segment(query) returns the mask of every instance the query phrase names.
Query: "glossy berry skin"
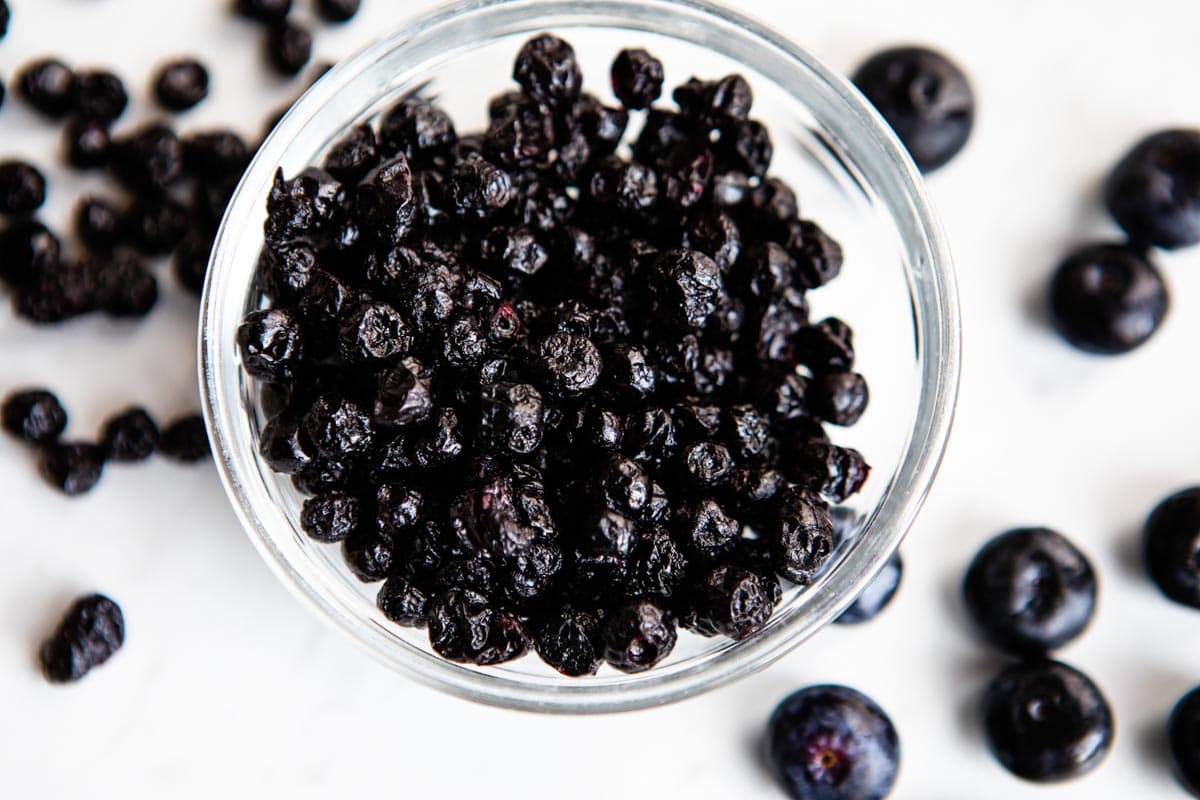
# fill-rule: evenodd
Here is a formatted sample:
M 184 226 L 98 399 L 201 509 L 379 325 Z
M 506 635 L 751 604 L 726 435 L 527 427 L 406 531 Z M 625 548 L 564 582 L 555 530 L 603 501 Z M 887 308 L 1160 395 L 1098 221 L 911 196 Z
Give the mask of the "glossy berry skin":
M 206 98 L 209 90 L 209 74 L 204 65 L 194 59 L 184 59 L 168 63 L 160 69 L 154 81 L 154 93 L 158 102 L 163 108 L 173 111 L 183 111 L 194 107 Z
M 697 589 L 693 590 L 692 613 L 686 623 L 693 630 L 703 635 L 712 636 L 719 633 L 736 640 L 744 639 L 762 629 L 770 618 L 774 608 L 774 593 L 764 577 L 734 566 L 719 566 L 704 575 Z
M 0 421 L 7 432 L 24 441 L 31 443 L 47 443 L 56 440 L 66 428 L 68 417 L 57 397 L 50 392 L 42 389 L 33 389 L 16 392 L 8 396 L 0 409 Z
M 1144 561 L 1150 577 L 1162 592 L 1173 601 L 1200 609 L 1200 568 L 1194 555 L 1200 547 L 1200 487 L 1191 487 L 1177 492 L 1161 501 L 1147 518 L 1143 533 Z
M 309 498 L 304 502 L 301 515 L 301 526 L 305 533 L 314 540 L 325 543 L 339 542 L 347 538 L 358 528 L 360 521 L 360 504 L 357 498 L 340 491 L 332 491 Z
M 579 96 L 582 82 L 582 77 L 573 49 L 567 42 L 550 34 L 544 34 L 531 39 L 524 44 L 515 61 L 513 77 L 529 97 L 550 107 L 567 106 Z
M 160 433 L 156 424 L 144 409 L 135 407 L 128 409 L 109 418 L 103 425 L 100 433 L 99 442 L 108 460 L 116 462 L 138 462 L 149 458 L 157 449 L 160 437 Z
M 1114 720 L 1109 704 L 1095 684 L 1084 674 L 1058 661 L 1034 661 L 1019 662 L 1003 670 L 988 686 L 983 701 L 984 730 L 989 747 L 993 754 L 1008 771 L 1027 780 L 1041 782 L 1060 781 L 1078 777 L 1094 769 L 1108 753 L 1114 736 Z
M 834 372 L 821 375 L 810 382 L 806 397 L 814 414 L 827 422 L 841 426 L 851 426 L 858 422 L 868 405 L 869 395 L 867 383 L 861 374 L 850 372 Z
M 99 120 L 77 117 L 68 121 L 63 130 L 64 150 L 67 163 L 77 169 L 84 170 L 97 168 L 106 165 L 110 157 L 112 142 L 107 124 Z
M 203 460 L 211 455 L 211 448 L 203 418 L 199 415 L 190 415 L 176 420 L 162 430 L 160 448 L 162 454 L 173 460 L 185 463 L 195 463 Z
M 975 102 L 970 83 L 960 68 L 941 53 L 918 47 L 904 47 L 883 51 L 868 59 L 853 75 L 853 81 L 894 130 L 922 171 L 930 172 L 943 166 L 959 153 L 968 140 L 974 122 Z
M 429 609 L 429 593 L 409 578 L 401 575 L 393 575 L 387 579 L 377 595 L 377 606 L 390 621 L 406 627 L 425 627 Z
M 844 686 L 824 685 L 805 688 L 787 697 L 775 710 L 768 725 L 768 761 L 781 788 L 794 800 L 881 800 L 890 794 L 899 768 L 900 746 L 896 730 L 885 712 L 872 700 L 859 692 Z
M 664 77 L 663 64 L 643 49 L 624 49 L 618 55 L 611 66 L 611 84 L 614 92 L 625 108 L 635 110 L 647 108 L 661 96 Z
M 122 115 L 128 104 L 128 95 L 120 78 L 112 73 L 105 71 L 83 71 L 76 74 L 74 86 L 74 110 L 78 117 L 111 123 Z
M 1106 206 L 1113 217 L 1135 243 L 1173 249 L 1200 243 L 1200 130 L 1177 129 L 1157 132 L 1141 140 L 1123 156 L 1107 179 L 1104 191 Z
M 595 674 L 603 661 L 600 640 L 601 619 L 597 613 L 565 607 L 541 623 L 534 641 L 535 649 L 543 661 L 564 675 L 573 677 Z
M 801 585 L 810 583 L 833 551 L 833 527 L 826 506 L 807 492 L 797 487 L 789 487 L 781 492 L 774 521 L 766 531 L 766 539 L 774 554 L 776 569 L 781 576 Z
M 327 21 L 337 23 L 346 22 L 355 16 L 359 10 L 362 0 L 318 0 L 317 7 L 320 14 Z
M 21 69 L 16 78 L 19 93 L 31 106 L 44 115 L 53 118 L 61 118 L 74 109 L 75 101 L 75 74 L 61 61 L 51 58 L 38 60 L 28 64 Z
M 311 59 L 313 42 L 311 33 L 299 24 L 286 20 L 271 27 L 267 33 L 265 43 L 267 59 L 279 74 L 289 77 L 297 75 Z
M 238 14 L 246 18 L 261 22 L 278 22 L 284 20 L 292 10 L 292 0 L 237 0 L 235 8 Z
M 614 610 L 606 620 L 603 629 L 604 657 L 609 664 L 622 672 L 637 673 L 650 669 L 669 655 L 678 640 L 674 618 L 665 610 L 651 601 L 642 599 L 633 601 Z
M 1059 533 L 1043 528 L 1022 528 L 1001 534 L 984 545 L 968 568 L 963 586 L 963 594 L 968 612 L 984 637 L 996 647 L 1016 655 L 1040 655 L 1060 648 L 1082 633 L 1093 617 L 1097 590 L 1095 574 L 1087 558 Z
M 1200 796 L 1200 688 L 1189 691 L 1177 702 L 1171 713 L 1167 726 L 1169 755 L 1173 772 L 1181 784 L 1194 796 Z
M 93 668 L 104 664 L 123 645 L 125 637 L 125 621 L 120 607 L 108 597 L 98 594 L 78 598 L 68 610 L 56 630 L 42 645 L 40 657 L 45 678 L 52 683 L 72 682 L 81 679 Z
M 890 604 L 900 585 L 903 573 L 903 562 L 898 552 L 884 566 L 858 597 L 833 623 L 841 625 L 856 625 L 872 620 Z
M 497 611 L 482 594 L 470 589 L 455 588 L 436 594 L 429 605 L 428 625 L 431 645 L 435 651 L 449 660 L 480 665 L 490 665 L 506 662 L 523 655 L 529 647 L 528 634 L 518 619 L 509 613 Z
M 40 171 L 28 163 L 17 161 L 0 162 L 0 214 L 13 215 L 27 215 L 41 207 L 45 200 L 46 182 Z
M 1114 244 L 1099 244 L 1082 247 L 1070 254 L 1058 267 L 1051 281 L 1049 301 L 1051 320 L 1055 328 L 1069 343 L 1084 351 L 1105 355 L 1124 354 L 1144 344 L 1158 329 L 1169 309 L 1169 294 L 1164 280 L 1146 255 L 1129 246 Z
M 273 382 L 289 380 L 302 362 L 304 351 L 304 339 L 300 324 L 293 313 L 286 309 L 280 308 L 254 312 L 246 317 L 238 329 L 237 340 L 241 352 L 243 368 L 250 374 L 262 380 Z
M 92 490 L 99 481 L 103 470 L 105 455 L 101 447 L 89 443 L 56 441 L 42 446 L 39 457 L 38 470 L 44 480 L 68 496 L 82 495 Z

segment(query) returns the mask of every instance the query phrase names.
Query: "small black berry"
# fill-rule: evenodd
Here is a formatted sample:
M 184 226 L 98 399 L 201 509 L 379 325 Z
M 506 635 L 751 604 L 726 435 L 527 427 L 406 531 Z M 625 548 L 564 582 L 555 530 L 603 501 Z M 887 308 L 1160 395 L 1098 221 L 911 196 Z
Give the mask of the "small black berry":
M 95 71 L 81 71 L 76 74 L 74 86 L 74 110 L 79 117 L 107 123 L 111 123 L 122 115 L 128 104 L 128 95 L 120 78 L 110 72 L 97 70 Z
M 16 77 L 19 92 L 26 101 L 37 110 L 48 117 L 57 118 L 63 117 L 75 107 L 75 74 L 60 60 L 48 58 L 32 62 L 23 67 Z
M 150 457 L 157 449 L 160 437 L 159 429 L 145 409 L 135 407 L 126 410 L 109 418 L 102 426 L 99 439 L 100 444 L 109 460 L 119 462 L 133 462 L 142 461 Z
M 94 667 L 104 664 L 123 645 L 125 636 L 125 623 L 122 611 L 116 603 L 104 595 L 94 594 L 79 598 L 71 606 L 55 631 L 43 644 L 40 653 L 44 677 L 53 683 L 78 681 Z
M 176 420 L 162 430 L 160 445 L 161 452 L 170 459 L 186 463 L 194 463 L 206 459 L 212 451 L 203 418 L 199 415 L 190 415 Z
M 18 438 L 31 443 L 47 443 L 56 440 L 66 428 L 68 416 L 56 396 L 47 390 L 39 389 L 29 389 L 10 394 L 0 408 L 0 418 L 6 431 Z
M 268 61 L 281 75 L 290 77 L 298 74 L 311 59 L 313 42 L 311 33 L 299 24 L 286 20 L 270 27 L 266 35 L 265 44 Z
M 45 201 L 46 185 L 45 179 L 39 170 L 26 162 L 16 161 L 0 162 L 0 214 L 15 215 L 28 215 L 40 208 Z
M 154 81 L 154 92 L 157 100 L 163 108 L 173 111 L 183 111 L 194 107 L 207 97 L 209 86 L 209 74 L 204 65 L 194 59 L 184 59 L 168 63 L 159 70 Z
M 87 493 L 100 481 L 106 455 L 101 447 L 88 443 L 55 441 L 41 446 L 38 466 L 39 472 L 45 481 L 69 496 L 75 496 Z

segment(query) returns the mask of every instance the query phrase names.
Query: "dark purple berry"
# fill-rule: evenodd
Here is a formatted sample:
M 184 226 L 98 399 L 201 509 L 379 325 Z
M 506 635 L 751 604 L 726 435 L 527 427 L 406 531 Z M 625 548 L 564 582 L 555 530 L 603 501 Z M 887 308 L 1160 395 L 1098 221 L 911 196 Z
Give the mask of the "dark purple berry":
M 357 530 L 360 520 L 360 503 L 355 497 L 339 491 L 331 491 L 309 498 L 304 502 L 301 515 L 301 526 L 305 533 L 314 540 L 325 543 L 339 542 L 345 539 Z
M 145 409 L 135 406 L 111 417 L 102 425 L 99 442 L 108 460 L 118 462 L 138 462 L 149 458 L 157 449 L 160 438 L 158 427 Z
M 202 292 L 207 274 L 208 265 L 213 245 L 212 236 L 201 232 L 193 231 L 184 238 L 176 249 L 172 261 L 173 273 L 181 285 L 194 295 L 199 296 Z
M 452 150 L 457 141 L 455 128 L 448 114 L 437 105 L 419 97 L 410 97 L 400 102 L 385 113 L 380 122 L 380 145 L 393 151 L 402 153 L 412 160 L 423 163 L 435 156 L 445 154 Z
M 492 665 L 512 660 L 524 654 L 530 645 L 529 635 L 520 621 L 510 613 L 498 610 L 483 595 L 468 589 L 450 589 L 431 597 L 428 614 L 428 625 L 431 645 L 436 652 L 450 660 L 478 665 Z
M 364 177 L 355 190 L 355 208 L 360 222 L 386 241 L 394 242 L 404 238 L 412 230 L 416 217 L 417 208 L 409 162 L 405 156 L 399 155 L 376 167 Z
M 1167 727 L 1169 752 L 1172 770 L 1182 785 L 1193 795 L 1200 795 L 1200 691 L 1192 689 L 1178 701 L 1171 712 Z
M 52 683 L 72 682 L 81 679 L 93 668 L 104 664 L 124 644 L 125 624 L 121 609 L 114 601 L 102 595 L 94 594 L 78 598 L 70 607 L 54 632 L 42 645 L 40 655 L 44 677 Z
M 361 0 L 318 0 L 317 5 L 319 13 L 326 21 L 337 23 L 348 21 L 356 15 L 360 7 Z
M 284 20 L 292 10 L 292 0 L 236 0 L 236 11 L 243 17 L 261 22 L 276 22 Z
M 66 428 L 68 415 L 55 395 L 45 389 L 30 389 L 16 392 L 8 396 L 0 409 L 0 416 L 4 429 L 17 438 L 30 443 L 47 443 L 56 440 Z
M 1125 154 L 1109 176 L 1105 186 L 1105 202 L 1111 215 L 1136 243 L 1174 249 L 1200 243 L 1200 130 L 1166 130 L 1147 136 Z
M 303 432 L 323 456 L 336 459 L 354 455 L 365 451 L 371 444 L 373 437 L 373 429 L 370 418 L 356 403 L 340 393 L 332 392 L 319 396 L 303 418 Z
M 1052 323 L 1061 335 L 1074 346 L 1089 352 L 1106 355 L 1124 354 L 1145 343 L 1159 328 L 1169 309 L 1169 293 L 1162 277 L 1146 254 L 1127 245 L 1100 244 L 1082 247 L 1071 254 L 1058 266 L 1051 282 L 1049 304 Z
M 824 685 L 805 688 L 787 697 L 775 710 L 768 725 L 768 757 L 771 768 L 781 787 L 795 800 L 882 800 L 890 795 L 899 769 L 900 747 L 898 736 L 890 719 L 874 701 L 857 691 L 843 686 Z
M 406 627 L 425 627 L 429 612 L 429 594 L 408 577 L 396 575 L 387 578 L 377 597 L 377 606 L 390 621 Z
M 1101 763 L 1110 749 L 1113 738 L 1113 717 L 1109 704 L 1096 685 L 1083 673 L 1059 662 L 1034 660 L 1015 664 L 1002 671 L 989 685 L 983 700 L 984 729 L 989 747 L 1001 764 L 1013 774 L 1030 781 L 1047 782 L 1076 778 L 1089 772 Z
M 122 115 L 128 104 L 128 95 L 120 78 L 110 72 L 99 70 L 95 71 L 81 71 L 76 74 L 74 85 L 74 111 L 81 118 L 92 119 L 107 123 L 111 123 Z
M 304 27 L 292 21 L 285 20 L 271 26 L 268 30 L 265 41 L 266 52 L 268 61 L 281 75 L 289 77 L 297 75 L 311 59 L 313 42 L 311 33 Z
M 120 240 L 123 233 L 122 219 L 119 211 L 111 202 L 101 197 L 85 196 L 78 203 L 75 210 L 75 233 L 86 246 L 96 252 L 109 252 Z
M 164 125 L 152 123 L 114 140 L 112 145 L 110 167 L 118 179 L 130 190 L 136 192 L 152 192 L 164 190 L 175 182 L 184 174 L 184 147 L 171 128 Z
M 806 399 L 813 414 L 830 423 L 842 426 L 851 426 L 857 422 L 866 408 L 868 401 L 868 389 L 864 378 L 859 373 L 843 372 L 835 372 L 821 375 L 809 383 Z
M 144 194 L 136 199 L 124 212 L 122 224 L 128 243 L 143 255 L 152 256 L 165 255 L 173 251 L 187 233 L 189 223 L 188 210 L 185 206 L 167 195 Z
M 552 107 L 569 106 L 579 95 L 582 82 L 582 76 L 572 47 L 566 42 L 550 34 L 543 34 L 527 41 L 519 52 L 514 65 L 513 77 L 529 97 L 538 102 Z
M 290 380 L 302 362 L 304 354 L 304 337 L 299 323 L 292 312 L 283 308 L 251 312 L 238 328 L 237 340 L 241 352 L 243 368 L 251 375 L 265 381 L 278 382 Z
M 39 170 L 26 162 L 16 161 L 0 162 L 0 214 L 13 215 L 28 215 L 40 208 L 45 201 L 46 185 L 45 179 Z
M 660 97 L 664 78 L 663 64 L 643 49 L 624 49 L 618 55 L 611 66 L 611 80 L 614 93 L 626 108 L 635 110 L 647 108 Z
M 97 303 L 99 310 L 114 318 L 140 318 L 148 314 L 156 304 L 159 296 L 157 281 L 140 260 L 126 253 L 119 253 L 100 262 L 97 271 Z
M 324 169 L 340 181 L 352 183 L 357 183 L 371 169 L 377 164 L 379 153 L 374 129 L 369 124 L 362 124 L 354 127 L 329 150 L 324 162 Z
M 1024 528 L 1006 532 L 988 542 L 975 557 L 967 571 L 963 587 L 964 599 L 969 613 L 981 632 L 993 645 L 1017 655 L 1042 655 L 1060 648 L 1081 634 L 1092 619 L 1096 598 L 1096 577 L 1086 557 L 1058 533 L 1044 528 Z
M 778 508 L 765 534 L 772 551 L 777 572 L 783 577 L 801 585 L 809 585 L 828 560 L 833 550 L 833 528 L 826 505 L 797 487 L 789 487 L 781 491 L 777 500 Z
M 1146 568 L 1155 585 L 1172 601 L 1200 609 L 1200 564 L 1195 556 L 1200 548 L 1200 486 L 1178 491 L 1161 501 L 1148 516 L 1143 531 L 1144 560 Z
M 753 103 L 753 92 L 747 80 L 739 74 L 732 74 L 715 81 L 703 81 L 693 77 L 675 89 L 672 96 L 684 115 L 701 121 L 710 126 L 718 125 L 724 120 L 747 120 Z
M 16 77 L 19 93 L 30 105 L 43 114 L 52 118 L 62 118 L 75 107 L 75 74 L 61 61 L 51 58 L 32 61 L 22 68 Z
M 412 346 L 412 336 L 408 325 L 397 311 L 386 303 L 375 301 L 366 301 L 358 304 L 345 314 L 340 323 L 337 346 L 339 357 L 347 363 L 384 361 L 407 354 Z
M 173 460 L 185 463 L 193 463 L 201 461 L 209 457 L 211 453 L 211 447 L 203 418 L 199 415 L 191 415 L 177 419 L 161 431 L 160 450 L 163 455 Z
M 903 47 L 883 51 L 873 56 L 855 71 L 853 81 L 894 130 L 922 171 L 930 172 L 944 165 L 960 152 L 968 140 L 973 124 L 975 109 L 974 95 L 968 79 L 958 66 L 940 53 L 921 47 Z
M 737 640 L 743 639 L 761 630 L 766 624 L 774 610 L 774 600 L 765 578 L 734 566 L 719 566 L 701 577 L 690 601 L 691 611 L 688 627 L 703 635 L 710 636 L 721 634 Z
M 197 105 L 207 97 L 209 88 L 209 74 L 205 66 L 195 59 L 183 59 L 165 64 L 158 72 L 154 81 L 154 93 L 159 104 L 165 109 L 178 112 L 190 109 Z
M 669 612 L 649 600 L 632 601 L 612 611 L 605 621 L 603 629 L 604 657 L 607 662 L 618 670 L 629 673 L 637 673 L 650 669 L 668 656 L 675 646 L 677 639 L 675 621 Z
M 54 441 L 42 445 L 39 456 L 38 470 L 45 481 L 69 496 L 77 496 L 91 491 L 100 480 L 106 455 L 101 447 L 87 443 Z
M 384 371 L 380 375 L 371 417 L 382 426 L 402 428 L 423 422 L 430 417 L 434 404 L 430 374 L 420 362 L 412 358 L 406 358 L 396 365 Z
M 185 168 L 192 175 L 202 181 L 211 182 L 219 178 L 238 177 L 249 163 L 252 153 L 244 139 L 232 130 L 222 129 L 216 129 L 192 134 L 183 139 Z
M 546 663 L 565 675 L 574 677 L 595 674 L 603 660 L 600 644 L 600 633 L 601 619 L 597 613 L 564 607 L 539 624 L 534 646 L 538 654 Z

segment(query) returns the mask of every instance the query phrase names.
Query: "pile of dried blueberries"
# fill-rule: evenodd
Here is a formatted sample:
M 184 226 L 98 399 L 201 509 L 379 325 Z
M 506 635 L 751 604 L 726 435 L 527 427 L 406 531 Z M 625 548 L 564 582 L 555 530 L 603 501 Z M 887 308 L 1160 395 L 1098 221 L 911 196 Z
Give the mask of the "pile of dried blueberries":
M 523 44 L 512 73 L 520 88 L 492 98 L 486 131 L 460 135 L 445 110 L 418 96 L 405 97 L 373 123 L 351 127 L 319 166 L 275 181 L 268 200 L 258 299 L 237 333 L 243 366 L 262 386 L 261 456 L 305 494 L 302 528 L 318 542 L 340 542 L 349 568 L 363 582 L 384 581 L 377 598 L 382 612 L 402 626 L 427 626 L 433 650 L 448 659 L 482 665 L 509 661 L 533 647 L 546 662 L 569 676 L 594 673 L 603 661 L 629 673 L 650 669 L 672 651 L 680 625 L 704 636 L 749 637 L 766 624 L 781 596 L 781 580 L 804 585 L 823 567 L 835 544 L 829 508 L 859 490 L 869 471 L 860 453 L 830 443 L 822 424 L 853 425 L 867 406 L 867 384 L 855 371 L 851 329 L 837 318 L 810 322 L 805 294 L 838 276 L 842 250 L 817 224 L 801 218 L 792 188 L 770 173 L 772 142 L 766 126 L 750 116 L 753 92 L 743 76 L 687 81 L 672 92 L 676 109 L 653 105 L 662 92 L 663 64 L 643 50 L 624 50 L 611 66 L 616 108 L 581 90 L 583 77 L 570 44 L 545 33 Z M 634 112 L 644 109 L 640 130 L 623 146 Z

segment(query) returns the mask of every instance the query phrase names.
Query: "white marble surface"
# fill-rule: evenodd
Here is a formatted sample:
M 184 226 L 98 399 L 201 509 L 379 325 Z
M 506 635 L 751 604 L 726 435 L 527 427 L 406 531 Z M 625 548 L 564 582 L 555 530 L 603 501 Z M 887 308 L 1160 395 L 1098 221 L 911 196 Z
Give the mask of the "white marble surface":
M 811 682 L 841 681 L 868 692 L 892 714 L 903 740 L 903 766 L 894 797 L 915 800 L 1181 798 L 1162 764 L 1158 733 L 1174 699 L 1200 679 L 1200 614 L 1162 602 L 1131 560 L 1141 519 L 1158 497 L 1197 478 L 1200 429 L 1195 424 L 1194 346 L 1200 339 L 1200 250 L 1160 259 L 1174 289 L 1174 309 L 1160 334 L 1145 348 L 1118 361 L 1082 357 L 1049 334 L 1033 310 L 1050 267 L 1069 243 L 1111 232 L 1094 199 L 1101 173 L 1140 132 L 1169 124 L 1200 124 L 1198 6 L 1176 0 L 976 3 L 933 0 L 780 3 L 742 0 L 740 4 L 845 70 L 885 43 L 919 41 L 945 47 L 966 65 L 981 99 L 977 130 L 965 154 L 930 182 L 957 255 L 965 323 L 965 365 L 959 420 L 941 478 L 906 547 L 907 579 L 893 607 L 867 628 L 829 630 L 761 675 L 679 706 L 619 716 L 553 719 L 480 707 L 436 694 L 389 672 L 310 616 L 271 576 L 241 532 L 211 469 L 167 465 L 112 470 L 94 495 L 69 502 L 40 485 L 23 450 L 6 438 L 0 449 L 0 796 L 18 798 L 356 797 L 778 797 L 757 761 L 755 741 L 772 706 L 788 691 Z M 1119 735 L 1108 762 L 1086 780 L 1045 789 L 1009 778 L 985 752 L 971 709 L 997 659 L 969 637 L 956 602 L 956 583 L 974 548 L 995 531 L 1024 522 L 1055 526 L 1072 536 L 1097 564 L 1102 582 L 1100 614 L 1090 632 L 1062 655 L 1097 679 L 1116 707 Z M 79 64 L 114 65 L 134 90 L 130 119 L 146 113 L 148 72 L 162 56 L 193 51 L 214 69 L 213 97 L 181 120 L 185 129 L 234 119 L 248 135 L 291 90 L 259 68 L 255 29 L 231 18 L 217 0 L 14 0 L 13 30 L 0 47 L 0 73 L 6 76 L 35 54 L 62 53 Z M 0 388 L 44 382 L 59 390 L 73 414 L 71 434 L 90 435 L 106 411 L 137 400 L 162 417 L 195 408 L 190 300 L 174 290 L 141 328 L 88 320 L 51 333 L 33 329 L 0 312 Z M 36 644 L 71 596 L 91 588 L 111 592 L 128 611 L 129 643 L 111 664 L 70 689 L 47 686 L 33 667 Z M 12 101 L 0 111 L 0 152 L 50 164 L 57 130 Z M 317 35 L 318 55 L 332 59 L 427 4 L 365 0 L 363 15 L 349 27 Z M 54 171 L 46 217 L 60 224 L 84 180 Z

